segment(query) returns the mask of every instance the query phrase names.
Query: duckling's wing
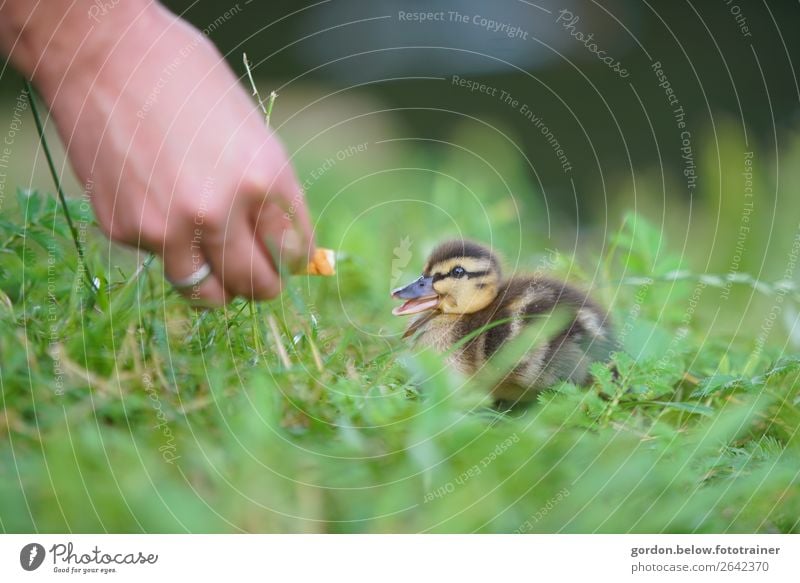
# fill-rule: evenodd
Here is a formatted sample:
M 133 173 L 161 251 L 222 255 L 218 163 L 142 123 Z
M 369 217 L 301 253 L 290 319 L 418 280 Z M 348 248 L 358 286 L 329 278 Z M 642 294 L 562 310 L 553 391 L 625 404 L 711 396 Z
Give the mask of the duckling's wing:
M 590 364 L 597 361 L 607 361 L 617 347 L 607 316 L 602 309 L 591 301 L 587 294 L 565 283 L 544 279 L 537 279 L 529 282 L 529 290 L 521 310 L 528 321 L 564 308 L 571 312 L 568 322 L 560 332 L 552 336 L 546 344 L 529 355 L 527 369 L 520 370 L 527 381 L 539 386 L 549 386 L 561 380 L 568 380 L 580 385 L 587 381 Z

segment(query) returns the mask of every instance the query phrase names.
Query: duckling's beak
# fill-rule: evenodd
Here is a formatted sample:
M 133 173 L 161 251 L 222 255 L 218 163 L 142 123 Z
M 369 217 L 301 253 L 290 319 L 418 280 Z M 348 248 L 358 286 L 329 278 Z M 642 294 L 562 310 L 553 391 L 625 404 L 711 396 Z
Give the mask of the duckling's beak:
M 392 312 L 395 315 L 408 315 L 434 309 L 439 305 L 439 297 L 433 287 L 433 278 L 422 276 L 404 287 L 393 290 L 392 294 L 392 298 L 407 300 L 403 305 L 395 308 Z

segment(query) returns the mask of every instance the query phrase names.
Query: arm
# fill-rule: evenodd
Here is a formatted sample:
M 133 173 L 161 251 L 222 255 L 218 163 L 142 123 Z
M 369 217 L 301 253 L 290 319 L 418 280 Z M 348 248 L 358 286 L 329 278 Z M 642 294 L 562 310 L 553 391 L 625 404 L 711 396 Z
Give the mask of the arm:
M 113 240 L 153 251 L 162 257 L 166 276 L 174 281 L 186 278 L 207 262 L 213 274 L 195 289 L 184 290 L 186 295 L 209 304 L 219 304 L 236 295 L 259 299 L 274 297 L 281 289 L 276 262 L 303 263 L 312 251 L 311 227 L 302 191 L 282 148 L 222 57 L 205 36 L 156 3 L 145 0 L 123 0 L 101 15 L 91 11 L 94 3 L 81 0 L 7 0 L 0 5 L 0 48 L 20 72 L 31 79 L 50 108 L 74 171 L 90 193 L 100 227 Z M 272 257 L 268 249 L 276 249 L 281 257 Z

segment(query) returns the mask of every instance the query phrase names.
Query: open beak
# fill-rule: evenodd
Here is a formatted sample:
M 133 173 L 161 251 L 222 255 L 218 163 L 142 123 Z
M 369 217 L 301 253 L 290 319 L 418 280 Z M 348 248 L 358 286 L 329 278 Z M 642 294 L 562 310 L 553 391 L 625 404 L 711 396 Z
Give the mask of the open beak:
M 414 314 L 429 310 L 435 309 L 439 303 L 439 297 L 433 287 L 433 280 L 431 276 L 426 277 L 422 276 L 404 287 L 393 290 L 392 297 L 398 299 L 406 300 L 402 305 L 395 308 L 392 312 L 395 315 L 407 315 Z

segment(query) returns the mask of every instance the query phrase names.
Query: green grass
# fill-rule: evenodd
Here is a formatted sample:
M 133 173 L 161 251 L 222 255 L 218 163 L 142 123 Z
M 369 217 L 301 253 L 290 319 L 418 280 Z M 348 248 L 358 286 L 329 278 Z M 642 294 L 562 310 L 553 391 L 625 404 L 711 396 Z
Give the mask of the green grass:
M 511 195 L 532 190 L 510 161 L 509 146 L 468 131 L 458 140 L 473 146 L 444 157 L 404 158 L 390 170 L 362 172 L 370 163 L 325 153 L 300 156 L 297 169 L 313 193 L 336 193 L 316 210 L 319 242 L 340 252 L 336 278 L 291 278 L 281 299 L 257 306 L 239 301 L 222 310 L 194 313 L 164 282 L 158 262 L 111 246 L 96 232 L 88 203 L 30 191 L 18 191 L 15 210 L 6 200 L 0 228 L 0 531 L 14 532 L 800 532 L 800 358 L 790 354 L 781 322 L 767 324 L 777 305 L 788 315 L 800 302 L 794 282 L 707 273 L 695 257 L 673 252 L 664 230 L 631 213 L 609 227 L 610 235 L 559 228 L 564 219 L 534 198 Z M 400 338 L 405 321 L 392 316 L 388 289 L 419 272 L 425 255 L 438 240 L 464 234 L 490 242 L 506 256 L 508 270 L 546 270 L 585 287 L 610 310 L 622 345 L 613 360 L 619 375 L 598 363 L 592 387 L 554 386 L 530 406 L 500 413 L 488 401 L 486 388 L 497 369 L 466 380 L 449 372 L 437 355 L 410 350 Z
M 0 531 L 221 532 L 800 532 L 800 438 L 799 358 L 785 355 L 784 342 L 768 342 L 762 351 L 755 343 L 709 333 L 709 313 L 726 281 L 687 271 L 684 262 L 669 253 L 662 233 L 634 214 L 625 219 L 596 256 L 578 260 L 561 255 L 551 268 L 556 274 L 593 287 L 598 298 L 610 305 L 625 350 L 615 356 L 619 379 L 599 365 L 592 387 L 555 386 L 530 407 L 502 413 L 493 409 L 480 382 L 451 375 L 436 356 L 408 350 L 398 336 L 404 322 L 391 317 L 388 294 L 394 233 L 370 245 L 370 233 L 397 220 L 390 212 L 343 232 L 323 231 L 321 240 L 338 246 L 343 254 L 336 279 L 292 279 L 283 298 L 253 310 L 240 300 L 223 310 L 195 314 L 165 285 L 157 262 L 142 265 L 144 257 L 109 251 L 107 242 L 91 230 L 86 241 L 87 267 L 99 285 L 96 291 L 84 282 L 64 217 L 54 197 L 28 191 L 18 196 L 19 215 L 0 218 Z M 78 226 L 92 222 L 86 206 L 74 200 L 69 204 Z M 513 257 L 513 229 L 499 228 L 497 244 Z M 741 277 L 736 285 L 769 297 L 776 290 Z M 528 247 L 521 264 L 532 267 L 542 248 Z M 506 225 L 507 208 L 489 209 L 496 225 Z M 446 227 L 440 226 L 418 247 L 429 247 Z M 403 270 L 410 274 L 421 267 L 421 253 Z M 267 314 L 277 318 L 279 338 L 269 330 Z M 278 357 L 278 341 L 288 353 L 289 368 Z M 688 310 L 699 289 L 699 308 Z

